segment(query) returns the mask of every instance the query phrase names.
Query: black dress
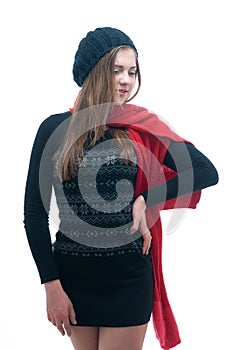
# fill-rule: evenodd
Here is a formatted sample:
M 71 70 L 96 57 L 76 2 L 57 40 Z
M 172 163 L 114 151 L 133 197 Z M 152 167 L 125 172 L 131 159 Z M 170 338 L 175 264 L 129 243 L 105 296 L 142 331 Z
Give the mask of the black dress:
M 151 256 L 144 256 L 140 253 L 126 253 L 110 256 L 92 256 L 88 257 L 65 254 L 56 251 L 55 256 L 60 275 L 60 278 L 64 289 L 72 301 L 75 310 L 78 326 L 93 326 L 114 327 L 131 326 L 143 324 L 148 322 L 152 311 L 153 293 L 153 278 L 151 260 Z
M 56 174 L 56 155 L 54 159 L 54 170 L 53 183 L 61 220 L 60 228 L 53 246 L 55 259 L 63 288 L 72 301 L 77 317 L 77 326 L 96 326 L 115 327 L 141 325 L 148 322 L 152 312 L 154 280 L 152 267 L 151 254 L 147 256 L 142 254 L 142 238 L 139 232 L 130 236 L 129 229 L 132 223 L 132 214 L 133 192 L 137 170 L 137 166 L 127 164 L 120 159 L 118 146 L 107 130 L 104 137 L 91 149 L 85 150 L 85 156 L 79 167 L 78 173 L 70 180 L 60 182 Z
M 24 224 L 30 248 L 39 273 L 42 284 L 53 280 L 60 279 L 64 289 L 70 298 L 75 309 L 78 325 L 83 326 L 104 326 L 115 327 L 139 325 L 148 322 L 151 315 L 153 302 L 154 282 L 151 253 L 147 256 L 142 254 L 143 241 L 140 232 L 130 235 L 129 230 L 132 224 L 132 211 L 134 188 L 137 172 L 137 165 L 128 164 L 120 159 L 118 146 L 108 131 L 95 147 L 87 147 L 84 158 L 76 175 L 68 181 L 60 182 L 57 171 L 57 162 L 62 140 L 70 121 L 71 113 L 67 112 L 48 117 L 39 127 L 32 149 L 25 192 L 24 213 Z M 180 195 L 188 193 L 186 177 L 191 178 L 191 170 L 194 177 L 193 192 L 218 182 L 217 172 L 212 163 L 192 145 L 181 142 L 171 142 L 163 163 L 173 170 L 180 170 L 179 176 L 184 178 L 180 183 L 177 176 L 165 184 L 150 190 L 151 199 L 147 200 L 147 205 L 154 205 L 166 199 L 171 199 L 176 197 L 180 186 Z M 53 220 L 53 188 L 59 215 L 55 220 L 57 231 L 55 242 L 51 241 L 50 225 Z M 147 192 L 142 194 L 147 199 Z

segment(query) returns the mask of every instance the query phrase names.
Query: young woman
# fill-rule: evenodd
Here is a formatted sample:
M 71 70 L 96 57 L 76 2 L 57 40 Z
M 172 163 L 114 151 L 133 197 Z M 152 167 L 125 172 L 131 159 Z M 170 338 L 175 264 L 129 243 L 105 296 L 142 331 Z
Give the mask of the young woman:
M 161 267 L 161 239 L 160 210 L 180 207 L 195 208 L 200 198 L 201 190 L 218 182 L 218 175 L 213 163 L 192 144 L 175 133 L 153 113 L 144 108 L 128 103 L 139 91 L 141 80 L 137 49 L 131 39 L 123 32 L 115 28 L 103 27 L 90 32 L 81 41 L 75 56 L 73 71 L 74 81 L 81 87 L 73 109 L 67 112 L 51 116 L 42 122 L 35 138 L 31 156 L 25 192 L 24 223 L 30 248 L 46 291 L 48 320 L 62 333 L 70 336 L 74 348 L 78 350 L 133 350 L 142 349 L 148 322 L 152 314 L 156 335 L 163 349 L 169 349 L 180 343 L 179 332 L 166 294 Z M 51 240 L 49 225 L 49 215 L 53 220 L 52 187 L 54 192 L 59 213 L 59 222 L 55 242 Z

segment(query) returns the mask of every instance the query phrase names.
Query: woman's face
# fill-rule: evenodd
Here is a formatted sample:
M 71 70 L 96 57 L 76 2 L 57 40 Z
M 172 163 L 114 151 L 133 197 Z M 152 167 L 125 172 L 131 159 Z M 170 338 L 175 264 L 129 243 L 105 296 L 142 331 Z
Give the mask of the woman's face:
M 136 81 L 137 72 L 136 59 L 136 55 L 134 50 L 130 48 L 120 49 L 117 53 L 114 63 L 114 72 L 116 80 L 115 102 L 122 103 L 126 101 L 130 96 L 134 88 Z

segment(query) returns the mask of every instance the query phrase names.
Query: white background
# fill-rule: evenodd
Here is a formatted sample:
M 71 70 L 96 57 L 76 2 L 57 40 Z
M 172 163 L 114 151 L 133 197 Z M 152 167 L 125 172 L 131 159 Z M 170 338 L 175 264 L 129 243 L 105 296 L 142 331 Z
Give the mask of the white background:
M 234 17 L 232 1 L 201 0 L 123 1 L 87 1 L 69 0 L 11 1 L 1 1 L 0 15 L 1 55 L 0 73 L 1 95 L 1 241 L 0 266 L 1 271 L 0 326 L 0 349 L 8 350 L 72 349 L 68 338 L 62 338 L 58 332 L 46 319 L 45 296 L 27 243 L 23 225 L 23 204 L 24 188 L 32 144 L 39 124 L 51 114 L 65 111 L 73 105 L 78 90 L 72 79 L 73 58 L 79 42 L 88 31 L 100 26 L 113 26 L 125 31 L 133 40 L 138 49 L 143 78 L 141 92 L 134 102 L 158 113 L 169 122 L 180 135 L 190 140 L 213 161 L 219 172 L 220 180 L 218 185 L 203 191 L 202 199 L 196 210 L 189 210 L 177 230 L 167 235 L 167 225 L 171 212 L 163 213 L 164 223 L 164 241 L 163 252 L 164 274 L 169 298 L 179 326 L 182 342 L 176 349 L 181 350 L 234 349 L 233 335 L 233 265 L 233 131 L 234 53 L 233 49 Z M 150 324 L 145 341 L 144 350 L 161 349 Z

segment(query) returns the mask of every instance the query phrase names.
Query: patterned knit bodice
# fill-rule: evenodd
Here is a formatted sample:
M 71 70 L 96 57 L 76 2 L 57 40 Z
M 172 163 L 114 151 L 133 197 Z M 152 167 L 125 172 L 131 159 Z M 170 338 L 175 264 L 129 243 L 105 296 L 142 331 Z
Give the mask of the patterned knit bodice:
M 60 222 L 59 230 L 56 235 L 56 240 L 54 244 L 54 248 L 68 254 L 68 253 L 85 256 L 96 255 L 100 256 L 104 255 L 122 254 L 128 252 L 140 252 L 142 245 L 142 238 L 138 231 L 134 236 L 129 233 L 129 229 L 132 224 L 132 211 L 134 188 L 137 172 L 137 165 L 132 165 L 120 159 L 119 147 L 108 131 L 106 131 L 105 136 L 94 147 L 85 150 L 84 158 L 80 164 L 77 174 L 73 178 L 62 183 L 59 180 L 56 173 L 56 165 L 54 168 L 54 188 L 59 210 Z M 137 164 L 137 158 L 134 163 Z

